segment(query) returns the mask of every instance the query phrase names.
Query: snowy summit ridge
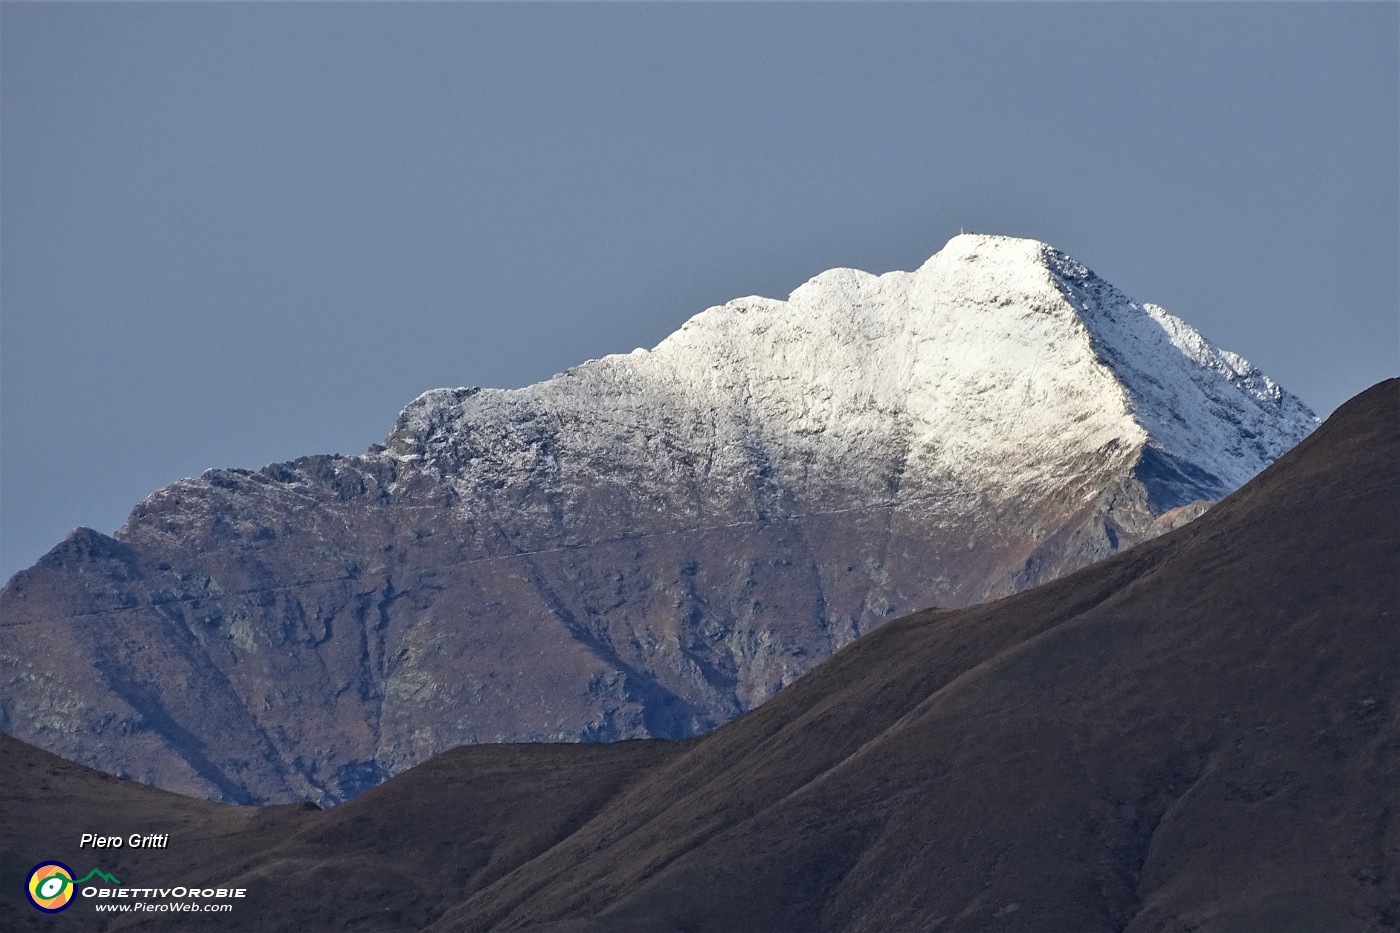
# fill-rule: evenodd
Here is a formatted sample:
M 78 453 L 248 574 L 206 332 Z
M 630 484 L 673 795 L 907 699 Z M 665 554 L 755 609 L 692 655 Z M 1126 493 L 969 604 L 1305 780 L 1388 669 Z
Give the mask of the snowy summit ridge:
M 916 270 L 877 276 L 851 269 L 830 269 L 797 288 L 786 301 L 747 296 L 699 313 L 654 349 L 591 361 L 544 382 L 519 390 L 438 390 L 424 394 L 406 408 L 387 444 L 397 457 L 432 461 L 470 496 L 479 492 L 479 468 L 493 461 L 490 473 L 526 462 L 564 474 L 610 453 L 634 451 L 650 465 L 644 472 L 669 486 L 675 477 L 732 490 L 760 460 L 788 509 L 874 505 L 921 499 L 949 480 L 1014 493 L 1026 485 L 1051 485 L 1087 457 L 1112 456 L 1138 462 L 1156 511 L 1228 494 L 1302 439 L 1317 423 L 1310 410 L 1239 356 L 1214 347 L 1189 325 L 1156 306 L 1133 301 L 1065 254 L 1035 240 L 964 233 Z M 482 424 L 529 424 L 551 439 L 544 463 L 524 449 L 477 446 Z

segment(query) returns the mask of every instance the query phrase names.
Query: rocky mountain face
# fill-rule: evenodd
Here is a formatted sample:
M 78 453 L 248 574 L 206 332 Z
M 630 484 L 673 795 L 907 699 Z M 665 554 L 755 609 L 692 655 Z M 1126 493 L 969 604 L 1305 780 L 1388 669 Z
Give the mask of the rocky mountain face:
M 961 610 L 923 612 L 891 622 L 842 650 L 762 707 L 695 740 L 458 747 L 335 808 L 219 806 L 108 777 L 0 735 L 0 815 L 0 874 L 20 880 L 40 860 L 59 859 L 80 873 L 98 865 L 130 887 L 246 886 L 248 898 L 210 929 L 585 933 L 904 933 L 1159 933 L 1265 931 L 1383 933 L 1400 927 L 1400 617 L 1400 381 L 1391 380 L 1343 406 L 1313 436 L 1196 522 L 1067 577 L 999 601 Z M 33 930 L 190 930 L 187 914 L 100 914 L 89 896 L 55 919 L 31 908 L 17 883 L 0 886 L 10 925 Z M 172 832 L 168 849 L 81 850 L 98 812 L 108 834 Z
M 212 470 L 153 493 L 112 538 L 81 528 L 0 591 L 0 729 L 61 755 L 169 789 L 237 802 L 344 799 L 440 751 L 464 743 L 693 736 L 758 705 L 839 648 L 897 614 L 926 606 L 963 607 L 1049 580 L 1189 520 L 1299 442 L 1316 424 L 1307 408 L 1238 356 L 1215 348 L 1175 316 L 1128 298 L 1068 256 L 1033 240 L 960 235 L 916 271 L 875 276 L 842 268 L 818 275 L 784 301 L 747 297 L 700 313 L 655 348 L 591 361 L 524 390 L 432 390 L 409 404 L 384 443 L 356 457 L 312 456 L 255 470 Z

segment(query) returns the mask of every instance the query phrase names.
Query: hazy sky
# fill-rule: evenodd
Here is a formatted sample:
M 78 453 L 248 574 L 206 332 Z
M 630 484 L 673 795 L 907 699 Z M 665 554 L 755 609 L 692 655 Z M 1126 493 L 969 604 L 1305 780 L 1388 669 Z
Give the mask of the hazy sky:
M 1068 251 L 1136 298 L 1157 302 L 1256 363 L 1323 414 L 1400 366 L 1400 4 L 932 5 L 2 4 L 0 24 L 0 580 L 30 563 L 80 523 L 111 533 L 154 488 L 217 465 L 251 467 L 314 452 L 360 452 L 387 433 L 403 404 L 432 386 L 528 384 L 591 357 L 654 344 L 699 309 L 745 294 L 782 297 L 815 273 L 840 264 L 878 272 L 916 267 L 960 229 L 1038 237 Z

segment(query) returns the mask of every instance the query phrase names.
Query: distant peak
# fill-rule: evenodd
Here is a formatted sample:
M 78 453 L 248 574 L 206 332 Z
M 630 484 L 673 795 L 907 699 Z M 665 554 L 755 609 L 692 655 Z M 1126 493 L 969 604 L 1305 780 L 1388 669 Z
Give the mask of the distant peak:
M 111 537 L 86 526 L 81 526 L 76 528 L 38 560 L 40 565 L 60 564 L 74 558 L 127 558 L 129 551 L 125 545 Z

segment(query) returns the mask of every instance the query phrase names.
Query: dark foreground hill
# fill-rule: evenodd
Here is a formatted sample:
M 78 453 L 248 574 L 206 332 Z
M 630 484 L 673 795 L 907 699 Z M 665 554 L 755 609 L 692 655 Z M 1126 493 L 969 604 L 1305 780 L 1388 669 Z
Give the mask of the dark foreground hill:
M 1151 931 L 1387 931 L 1400 927 L 1400 382 L 1391 380 L 1347 404 L 1296 450 L 1193 524 L 1048 585 L 972 609 L 907 616 L 852 644 L 759 709 L 699 740 L 583 746 L 483 746 L 453 750 L 327 812 L 287 807 L 241 809 L 186 799 L 108 778 L 4 738 L 0 895 L 23 921 L 75 930 L 102 926 L 88 901 L 49 921 L 24 903 L 17 884 L 35 861 L 57 857 L 84 873 L 94 864 L 138 885 L 193 883 L 247 886 L 248 896 L 228 916 L 142 919 L 140 929 L 534 930 L 538 933 L 1012 931 L 1147 933 Z M 80 832 L 171 832 L 169 850 L 96 853 L 76 847 Z

